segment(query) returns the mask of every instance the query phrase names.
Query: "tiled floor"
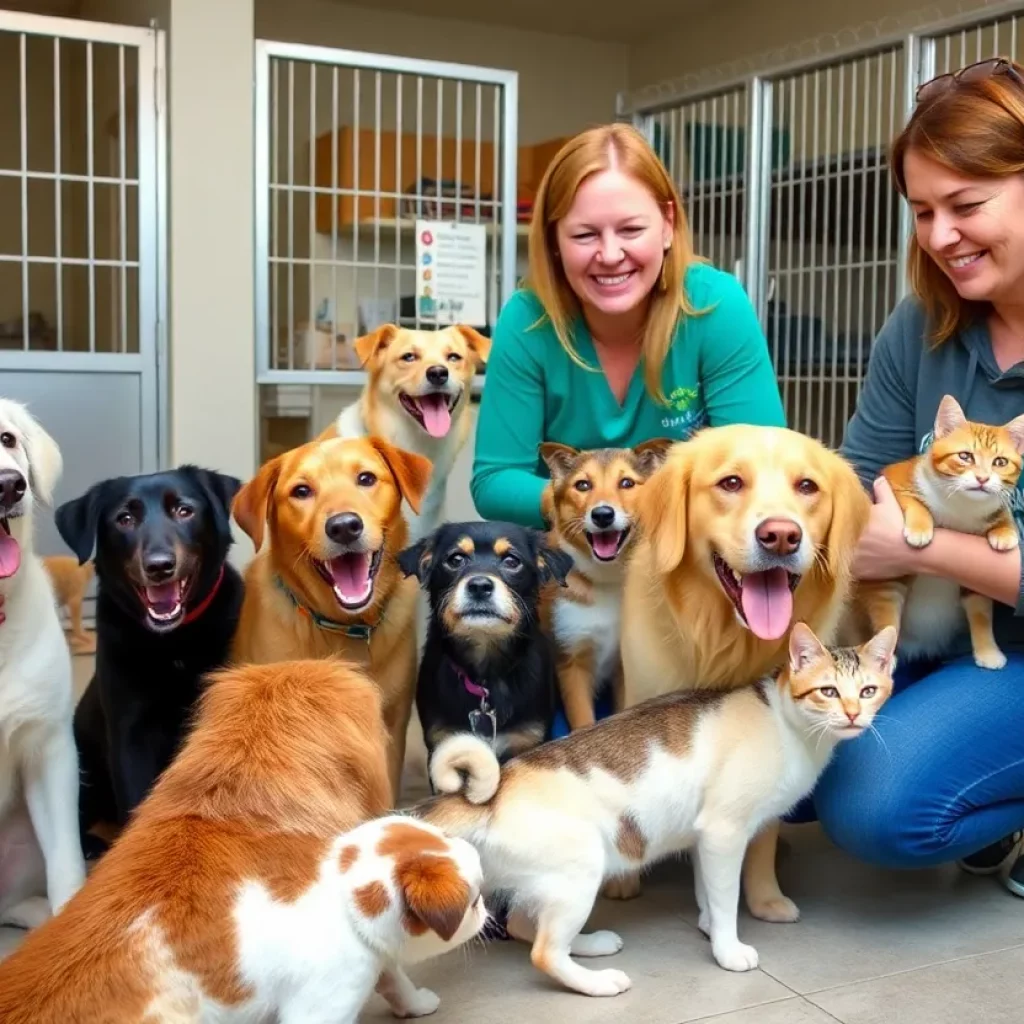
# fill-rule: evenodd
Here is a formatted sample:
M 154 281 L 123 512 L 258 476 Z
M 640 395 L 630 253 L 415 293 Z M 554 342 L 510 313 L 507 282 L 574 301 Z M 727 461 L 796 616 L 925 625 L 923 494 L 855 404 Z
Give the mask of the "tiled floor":
M 858 863 L 832 847 L 814 825 L 784 829 L 787 844 L 778 866 L 783 888 L 802 907 L 802 921 L 792 925 L 769 925 L 740 914 L 740 938 L 759 949 L 761 969 L 739 976 L 717 968 L 704 937 L 698 932 L 690 871 L 684 862 L 667 863 L 651 874 L 640 899 L 623 904 L 599 900 L 592 923 L 619 931 L 626 945 L 618 956 L 587 962 L 590 967 L 616 967 L 631 975 L 633 989 L 613 999 L 593 999 L 560 990 L 530 965 L 527 947 L 515 942 L 476 944 L 410 971 L 415 981 L 433 988 L 441 998 L 436 1024 L 522 1024 L 564 1017 L 576 1024 L 608 1021 L 665 1024 L 712 1020 L 719 1024 L 1007 1024 L 1024 1021 L 1024 902 L 1008 894 L 994 879 L 969 877 L 952 867 L 909 873 L 883 871 Z M 361 1018 L 367 1022 L 393 1019 L 382 1000 L 375 996 Z M 0 928 L 0 957 L 17 943 L 21 933 Z M 82 684 L 88 679 L 87 659 L 76 659 L 76 673 Z

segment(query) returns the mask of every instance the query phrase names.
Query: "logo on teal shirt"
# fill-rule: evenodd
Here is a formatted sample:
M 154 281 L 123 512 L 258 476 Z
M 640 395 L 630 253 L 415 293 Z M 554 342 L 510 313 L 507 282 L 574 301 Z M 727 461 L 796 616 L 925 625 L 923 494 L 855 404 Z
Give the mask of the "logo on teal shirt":
M 679 435 L 680 439 L 686 439 L 696 431 L 707 425 L 707 417 L 700 395 L 700 387 L 677 387 L 667 395 L 670 413 L 661 419 L 662 427 Z

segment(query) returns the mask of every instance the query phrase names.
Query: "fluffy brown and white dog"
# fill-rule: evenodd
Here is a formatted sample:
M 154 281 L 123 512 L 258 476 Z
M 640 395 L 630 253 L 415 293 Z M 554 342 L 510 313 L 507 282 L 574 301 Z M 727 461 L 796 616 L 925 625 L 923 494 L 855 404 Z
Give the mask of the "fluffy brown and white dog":
M 543 610 L 543 618 L 557 648 L 557 675 L 563 706 L 570 731 L 595 722 L 594 700 L 601 691 L 609 688 L 613 712 L 624 708 L 621 659 L 619 647 L 624 567 L 636 537 L 636 506 L 641 487 L 663 460 L 672 442 L 668 439 L 654 439 L 630 449 L 607 448 L 583 451 L 550 441 L 539 446 L 552 480 L 543 493 L 542 508 L 551 526 L 549 542 L 569 554 L 573 561 L 566 588 L 552 588 Z
M 430 534 L 440 523 L 446 496 L 447 481 L 455 461 L 470 433 L 470 390 L 474 375 L 486 364 L 492 341 L 469 326 L 455 325 L 437 331 L 405 329 L 389 323 L 354 341 L 355 349 L 367 372 L 367 382 L 358 400 L 343 410 L 322 437 L 335 435 L 352 438 L 373 435 L 384 438 L 397 447 L 427 457 L 433 465 L 430 484 L 419 508 L 405 508 L 411 544 Z
M 85 879 L 85 865 L 78 828 L 78 761 L 72 729 L 74 705 L 71 658 L 60 624 L 49 578 L 35 547 L 34 514 L 40 504 L 50 504 L 64 465 L 59 446 L 22 403 L 0 398 L 0 922 L 30 927 L 40 923 L 69 900 Z
M 365 667 L 382 693 L 385 722 L 391 735 L 390 766 L 394 801 L 398 799 L 408 726 L 415 694 L 417 647 L 414 616 L 418 597 L 417 580 L 403 575 L 396 558 L 406 545 L 407 529 L 402 510 L 403 500 L 417 509 L 429 480 L 430 464 L 425 457 L 398 449 L 380 437 L 313 441 L 269 460 L 233 499 L 233 516 L 258 550 L 245 572 L 245 594 L 232 650 L 233 661 L 257 663 L 338 655 Z
M 354 1022 L 375 986 L 401 1017 L 432 1013 L 439 1003 L 434 993 L 413 986 L 400 965 L 439 954 L 476 935 L 485 921 L 479 858 L 469 845 L 405 818 L 384 817 L 390 804 L 380 693 L 361 671 L 336 659 L 242 666 L 212 675 L 190 737 L 117 842 L 61 914 L 33 933 L 0 967 L 0 1019 L 6 1024 L 141 1024 L 152 1021 L 308 1024 Z
M 789 629 L 796 620 L 806 623 L 823 643 L 832 644 L 851 592 L 853 552 L 870 513 L 871 502 L 849 463 L 814 439 L 786 428 L 732 425 L 702 430 L 687 442 L 673 446 L 663 466 L 646 482 L 637 500 L 641 534 L 625 575 L 622 650 L 627 706 L 677 690 L 746 686 L 778 669 L 786 659 Z M 780 892 L 773 867 L 778 825 L 771 826 L 752 844 L 744 877 L 748 907 L 755 916 L 774 921 L 796 921 L 798 909 Z M 608 895 L 633 896 L 640 890 L 635 878 Z

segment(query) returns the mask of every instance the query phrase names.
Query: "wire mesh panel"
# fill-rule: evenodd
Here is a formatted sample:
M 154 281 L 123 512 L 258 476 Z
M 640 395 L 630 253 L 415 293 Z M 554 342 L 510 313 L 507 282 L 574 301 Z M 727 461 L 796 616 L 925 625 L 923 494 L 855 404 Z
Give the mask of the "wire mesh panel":
M 137 354 L 140 350 L 140 171 L 137 109 L 141 53 L 137 43 L 39 32 L 40 20 L 0 22 L 0 206 L 5 211 L 0 221 L 0 352 Z
M 257 44 L 257 361 L 259 382 L 309 384 L 356 381 L 362 378 L 352 340 L 389 321 L 426 329 L 449 321 L 421 301 L 433 270 L 418 264 L 416 220 L 479 225 L 483 233 L 486 280 L 486 324 L 473 324 L 486 333 L 515 284 L 517 237 L 526 238 L 526 220 L 516 215 L 516 73 L 318 48 L 262 42 Z
M 898 300 L 901 278 L 899 197 L 892 185 L 887 162 L 888 144 L 903 125 L 904 49 L 898 46 L 780 77 L 772 83 L 772 117 L 777 159 L 771 173 L 766 259 L 768 278 L 765 330 L 791 426 L 837 446 L 856 403 L 875 335 Z
M 653 147 L 668 170 L 682 198 L 689 220 L 696 253 L 721 268 L 742 275 L 747 223 L 745 203 L 745 164 L 748 141 L 748 94 L 745 85 L 730 90 L 692 99 L 644 116 L 641 123 Z
M 966 26 L 923 40 L 921 76 L 924 80 L 932 75 L 951 72 L 971 63 L 997 56 L 1005 56 L 1024 62 L 1024 34 L 1021 30 L 1021 14 L 1014 13 L 999 19 Z

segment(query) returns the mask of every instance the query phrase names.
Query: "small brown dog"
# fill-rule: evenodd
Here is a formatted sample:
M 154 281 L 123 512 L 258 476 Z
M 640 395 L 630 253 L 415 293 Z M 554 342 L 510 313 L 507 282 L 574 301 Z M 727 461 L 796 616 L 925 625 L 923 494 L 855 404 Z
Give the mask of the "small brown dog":
M 551 473 L 551 482 L 542 494 L 544 516 L 551 522 L 550 543 L 570 555 L 574 562 L 566 588 L 550 588 L 542 615 L 558 650 L 558 683 L 570 731 L 595 723 L 594 700 L 606 688 L 610 689 L 612 711 L 617 712 L 625 708 L 620 650 L 622 599 L 625 566 L 637 534 L 636 503 L 644 483 L 665 459 L 672 440 L 653 439 L 631 448 L 609 448 L 583 451 L 550 441 L 540 445 L 540 452 Z
M 270 460 L 235 496 L 232 511 L 235 519 L 252 540 L 257 553 L 245 572 L 245 595 L 232 651 L 233 661 L 257 663 L 337 655 L 365 667 L 382 692 L 384 721 L 391 736 L 390 767 L 394 800 L 398 800 L 408 725 L 415 693 L 417 649 L 415 618 L 418 594 L 417 579 L 403 577 L 396 557 L 406 545 L 407 528 L 402 511 L 403 498 L 416 511 L 430 479 L 430 461 L 375 438 L 315 440 Z
M 374 983 L 399 1015 L 437 1008 L 436 996 L 413 986 L 398 964 L 416 956 L 410 941 L 422 936 L 422 955 L 434 955 L 476 933 L 487 913 L 479 900 L 479 860 L 465 844 L 382 817 L 391 804 L 380 693 L 362 671 L 334 659 L 236 667 L 213 675 L 202 698 L 194 730 L 117 841 L 62 912 L 32 933 L 0 967 L 0 1019 L 6 1024 L 141 1024 L 157 1020 L 262 1019 L 261 1011 L 280 1011 L 282 1020 L 313 1020 L 317 1004 L 330 1006 L 333 1020 L 352 1021 Z M 357 910 L 374 915 L 363 930 L 377 928 L 381 958 L 370 957 L 351 922 Z M 383 916 L 390 905 L 396 909 L 393 926 Z
M 90 561 L 80 565 L 76 556 L 44 556 L 42 560 L 51 580 L 58 607 L 67 608 L 71 627 L 68 636 L 69 648 L 76 654 L 94 653 L 96 649 L 96 636 L 84 629 L 82 619 L 82 608 L 87 589 L 94 575 L 94 564 Z

